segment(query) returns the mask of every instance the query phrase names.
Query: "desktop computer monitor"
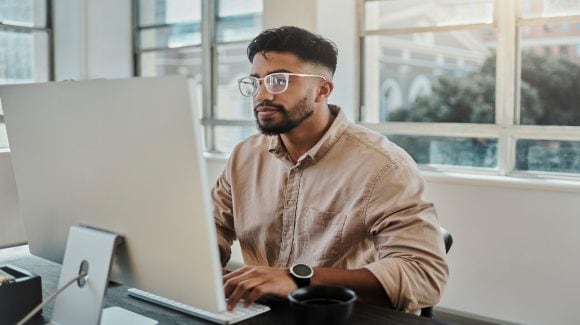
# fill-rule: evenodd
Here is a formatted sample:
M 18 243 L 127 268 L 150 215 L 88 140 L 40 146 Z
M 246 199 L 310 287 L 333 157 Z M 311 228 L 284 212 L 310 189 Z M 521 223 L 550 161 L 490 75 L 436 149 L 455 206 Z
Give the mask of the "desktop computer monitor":
M 73 225 L 81 224 L 117 233 L 124 237 L 124 244 L 117 248 L 110 274 L 110 280 L 148 291 L 193 306 L 214 312 L 226 310 L 214 221 L 211 212 L 205 162 L 203 158 L 199 122 L 190 98 L 189 85 L 185 77 L 173 77 L 54 82 L 39 84 L 0 86 L 0 98 L 4 112 L 20 207 L 31 253 L 62 264 L 68 230 Z

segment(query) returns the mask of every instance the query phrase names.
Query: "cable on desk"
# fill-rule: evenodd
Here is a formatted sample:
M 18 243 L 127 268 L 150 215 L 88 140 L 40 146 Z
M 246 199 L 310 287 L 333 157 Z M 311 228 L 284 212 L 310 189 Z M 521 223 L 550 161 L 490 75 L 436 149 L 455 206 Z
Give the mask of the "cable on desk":
M 73 283 L 82 278 L 87 276 L 88 274 L 86 271 L 85 272 L 81 272 L 79 275 L 72 279 L 62 287 L 55 292 L 51 295 L 45 300 L 36 307 L 19 322 L 18 321 L 17 325 L 23 325 L 27 322 L 37 313 L 48 303 L 51 301 L 59 294 L 67 288 Z

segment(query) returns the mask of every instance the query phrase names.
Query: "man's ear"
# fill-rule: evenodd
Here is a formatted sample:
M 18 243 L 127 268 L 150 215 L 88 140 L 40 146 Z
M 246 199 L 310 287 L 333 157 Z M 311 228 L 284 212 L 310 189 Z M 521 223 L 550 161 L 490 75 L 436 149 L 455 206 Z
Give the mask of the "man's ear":
M 333 82 L 329 80 L 324 80 L 326 81 L 321 82 L 320 86 L 318 90 L 318 93 L 316 97 L 316 102 L 319 102 L 328 98 L 332 92 L 334 87 Z

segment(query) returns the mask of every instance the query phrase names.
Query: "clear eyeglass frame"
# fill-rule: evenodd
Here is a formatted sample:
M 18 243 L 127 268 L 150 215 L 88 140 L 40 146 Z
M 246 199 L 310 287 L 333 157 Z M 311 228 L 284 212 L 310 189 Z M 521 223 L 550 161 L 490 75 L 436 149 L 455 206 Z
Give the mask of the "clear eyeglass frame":
M 260 78 L 249 76 L 238 79 L 238 85 L 241 94 L 246 97 L 251 97 L 256 95 L 260 86 L 260 82 L 263 81 L 265 87 L 268 92 L 272 94 L 279 94 L 285 92 L 288 88 L 289 80 L 290 76 L 305 77 L 313 77 L 320 78 L 323 80 L 327 80 L 324 76 L 311 74 L 288 73 L 278 72 L 267 75 L 267 76 Z

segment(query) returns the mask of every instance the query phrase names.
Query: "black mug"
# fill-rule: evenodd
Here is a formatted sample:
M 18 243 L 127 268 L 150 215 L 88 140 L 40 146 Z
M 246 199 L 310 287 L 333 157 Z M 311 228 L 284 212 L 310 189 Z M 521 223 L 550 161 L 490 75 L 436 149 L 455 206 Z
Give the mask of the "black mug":
M 307 325 L 314 324 L 334 324 L 338 325 L 349 324 L 356 299 L 357 299 L 355 292 L 348 288 L 332 286 L 310 286 L 297 289 L 290 293 L 288 297 L 292 308 L 295 324 Z

